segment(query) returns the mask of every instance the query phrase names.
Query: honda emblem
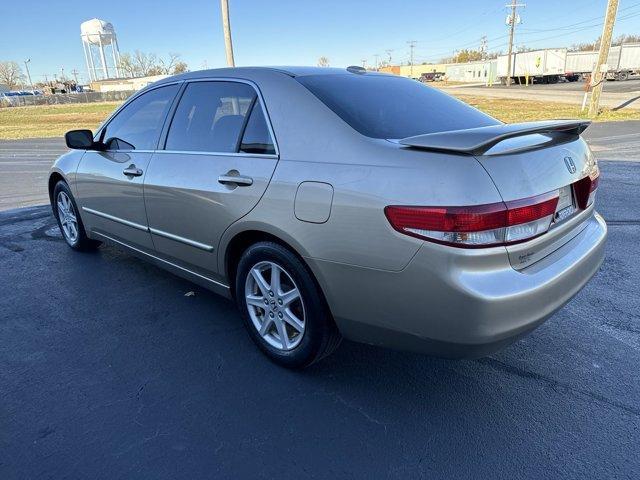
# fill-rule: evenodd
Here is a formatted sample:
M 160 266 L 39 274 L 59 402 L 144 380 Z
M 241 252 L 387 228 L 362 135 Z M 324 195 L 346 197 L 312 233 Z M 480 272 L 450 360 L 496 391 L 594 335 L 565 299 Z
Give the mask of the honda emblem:
M 564 162 L 568 171 L 572 174 L 576 172 L 577 168 L 572 158 L 573 157 L 567 156 L 565 157 L 564 158 Z

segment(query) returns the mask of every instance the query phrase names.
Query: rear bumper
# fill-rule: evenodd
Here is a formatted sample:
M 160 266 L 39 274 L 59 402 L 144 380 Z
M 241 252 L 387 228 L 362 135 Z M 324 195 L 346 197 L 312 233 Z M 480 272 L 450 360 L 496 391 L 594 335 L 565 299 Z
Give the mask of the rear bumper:
M 512 267 L 504 247 L 480 250 L 467 250 L 448 247 L 426 242 L 405 269 L 399 272 L 383 271 L 321 261 L 309 261 L 320 281 L 338 326 L 345 337 L 358 341 L 394 348 L 417 351 L 447 357 L 475 357 L 488 354 L 516 340 L 537 327 L 573 297 L 597 271 L 603 260 L 607 228 L 603 218 L 595 214 L 581 224 L 579 233 L 557 250 L 527 268 L 517 271 Z

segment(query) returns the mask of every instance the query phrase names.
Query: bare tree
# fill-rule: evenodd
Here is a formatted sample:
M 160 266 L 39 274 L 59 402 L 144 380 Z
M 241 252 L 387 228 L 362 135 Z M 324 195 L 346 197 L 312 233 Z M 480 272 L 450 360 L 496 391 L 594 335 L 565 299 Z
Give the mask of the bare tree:
M 127 53 L 124 53 L 119 56 L 120 60 L 118 66 L 120 70 L 124 72 L 126 77 L 135 77 L 137 73 L 135 65 L 131 54 Z
M 329 67 L 329 59 L 325 56 L 321 56 L 318 60 L 317 65 L 320 67 Z
M 159 64 L 156 54 L 152 53 L 147 53 L 136 50 L 133 56 L 133 60 L 138 74 L 141 76 L 157 75 L 162 68 Z
M 14 61 L 4 61 L 0 63 L 0 83 L 6 84 L 9 89 L 12 90 L 18 85 L 24 82 L 25 77 L 18 63 Z
M 178 63 L 185 63 L 180 61 L 180 54 L 176 53 L 169 53 L 169 56 L 167 60 L 161 58 L 158 65 L 162 71 L 162 74 L 167 74 L 167 75 L 175 73 L 175 68 Z
M 188 68 L 187 64 L 180 60 L 180 55 L 176 53 L 170 53 L 168 58 L 159 58 L 155 53 L 147 53 L 137 50 L 132 55 L 129 53 L 124 53 L 120 55 L 120 59 L 119 68 L 123 70 L 128 77 L 140 77 L 156 75 L 171 75 L 186 72 Z

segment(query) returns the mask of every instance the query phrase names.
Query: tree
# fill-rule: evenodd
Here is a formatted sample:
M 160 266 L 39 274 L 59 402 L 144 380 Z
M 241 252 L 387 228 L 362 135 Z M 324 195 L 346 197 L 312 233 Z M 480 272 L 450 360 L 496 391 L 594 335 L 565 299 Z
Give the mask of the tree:
M 477 50 L 464 49 L 459 51 L 452 57 L 446 58 L 441 60 L 442 63 L 465 63 L 473 61 L 478 61 L 483 59 L 484 54 L 481 50 Z
M 0 83 L 6 84 L 9 90 L 13 90 L 16 86 L 24 82 L 25 77 L 18 63 L 14 61 L 4 61 L 0 63 Z
M 325 56 L 321 56 L 318 60 L 317 65 L 320 67 L 329 67 L 329 59 Z
M 170 53 L 167 58 L 159 58 L 155 53 L 148 53 L 137 50 L 132 54 L 128 53 L 124 53 L 120 55 L 119 68 L 129 77 L 140 77 L 158 75 L 171 75 L 188 71 L 188 67 L 186 63 L 180 60 L 180 55 L 176 53 Z
M 624 43 L 640 43 L 640 35 L 635 35 L 623 34 L 621 35 L 620 35 L 613 41 L 612 45 L 620 45 Z
M 188 65 L 183 61 L 178 61 L 175 65 L 173 70 L 173 74 L 177 74 L 184 73 L 188 71 Z
M 120 60 L 118 65 L 119 69 L 123 72 L 126 77 L 136 77 L 136 70 L 132 56 L 128 53 L 124 53 L 120 55 Z
M 135 50 L 133 57 L 133 60 L 138 74 L 141 76 L 157 75 L 161 68 L 158 62 L 157 54 L 150 53 L 148 54 L 139 50 Z

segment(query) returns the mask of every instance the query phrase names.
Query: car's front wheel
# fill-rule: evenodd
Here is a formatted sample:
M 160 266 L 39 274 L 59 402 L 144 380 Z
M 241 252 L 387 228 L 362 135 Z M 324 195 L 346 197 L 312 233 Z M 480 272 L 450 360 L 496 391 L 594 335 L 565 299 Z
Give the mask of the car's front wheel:
M 63 237 L 67 244 L 73 249 L 84 251 L 95 249 L 101 243 L 87 237 L 82 221 L 78 213 L 78 209 L 70 189 L 66 182 L 61 180 L 55 186 L 53 196 L 53 208 L 54 214 Z
M 241 257 L 237 269 L 235 290 L 238 307 L 242 313 L 247 328 L 252 339 L 266 355 L 279 364 L 293 368 L 300 368 L 308 366 L 334 351 L 340 343 L 341 337 L 315 281 L 306 267 L 299 258 L 286 248 L 274 242 L 260 242 L 249 247 Z

